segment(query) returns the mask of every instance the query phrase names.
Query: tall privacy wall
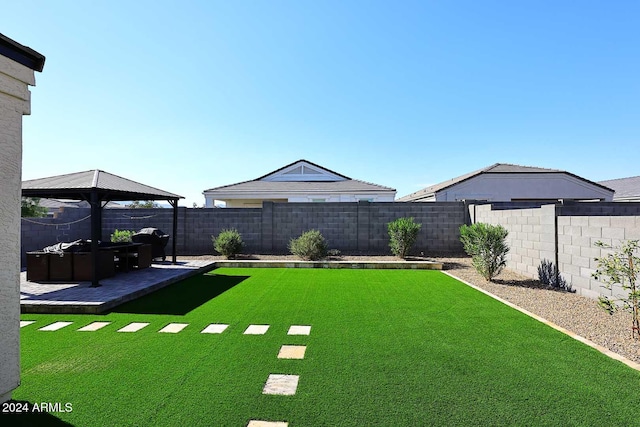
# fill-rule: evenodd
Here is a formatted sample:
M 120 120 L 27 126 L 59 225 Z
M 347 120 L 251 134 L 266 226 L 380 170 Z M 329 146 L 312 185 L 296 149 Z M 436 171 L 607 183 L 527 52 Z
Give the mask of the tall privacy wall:
M 507 264 L 508 268 L 534 278 L 538 277 L 537 268 L 544 258 L 557 264 L 562 276 L 579 294 L 593 298 L 603 295 L 618 295 L 623 293 L 620 288 L 608 291 L 602 287 L 602 283 L 590 277 L 598 265 L 594 258 L 605 256 L 608 251 L 595 246 L 595 242 L 600 241 L 610 245 L 619 245 L 623 240 L 640 239 L 640 203 L 586 203 L 563 205 L 546 205 L 539 207 L 524 207 L 515 203 L 497 203 L 490 205 L 469 205 L 470 221 L 502 225 L 509 231 L 508 242 L 510 249 Z
M 348 203 L 281 203 L 265 202 L 262 208 L 243 209 L 239 208 L 178 208 L 177 252 L 182 255 L 213 254 L 212 236 L 227 228 L 236 228 L 241 234 L 246 245 L 245 251 L 251 253 L 287 253 L 289 240 L 310 229 L 318 229 L 327 240 L 329 247 L 348 252 L 375 254 L 389 254 L 387 223 L 399 217 L 414 217 L 422 226 L 415 248 L 415 253 L 462 252 L 459 240 L 459 227 L 466 221 L 466 209 L 462 202 L 418 203 L 372 203 L 368 202 Z M 22 220 L 22 244 L 23 266 L 26 252 L 40 249 L 58 242 L 90 238 L 90 209 L 62 208 L 55 218 L 30 218 Z M 102 235 L 106 241 L 114 230 L 137 230 L 147 227 L 159 228 L 168 234 L 172 234 L 172 209 L 104 209 Z M 166 247 L 169 252 L 172 245 L 171 239 Z

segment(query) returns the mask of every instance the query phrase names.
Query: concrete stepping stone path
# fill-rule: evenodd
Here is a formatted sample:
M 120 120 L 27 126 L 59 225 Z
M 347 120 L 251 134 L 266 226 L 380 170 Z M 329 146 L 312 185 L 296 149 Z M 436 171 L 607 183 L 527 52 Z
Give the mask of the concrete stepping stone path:
M 163 333 L 177 333 L 181 331 L 189 325 L 185 323 L 170 323 L 163 328 L 158 332 Z
M 112 322 L 94 322 L 79 329 L 77 330 L 79 331 L 87 331 L 91 332 L 96 331 L 110 324 Z
M 20 321 L 20 328 L 27 326 L 31 324 L 35 323 L 35 321 Z
M 201 331 L 201 333 L 212 334 L 220 334 L 223 332 L 227 329 L 229 325 L 225 324 L 211 324 Z
M 303 359 L 306 351 L 306 346 L 296 345 L 282 345 L 282 346 L 277 357 L 280 359 Z
M 245 330 L 243 334 L 248 335 L 262 335 L 266 333 L 270 326 L 271 325 L 249 325 L 249 327 Z
M 118 330 L 117 332 L 136 332 L 140 330 L 149 325 L 149 323 L 144 323 L 134 322 Z
M 38 330 L 42 331 L 56 331 L 72 324 L 74 322 L 70 322 L 60 321 L 59 322 L 55 322 L 47 326 L 43 327 Z
M 278 395 L 294 395 L 296 392 L 299 380 L 299 375 L 271 374 L 270 374 L 263 389 L 263 394 Z
M 296 325 L 292 325 L 289 330 L 287 334 L 290 335 L 310 335 L 311 326 Z
M 249 425 L 248 423 L 247 427 L 288 427 L 288 422 L 276 422 L 268 421 L 254 420 L 250 420 Z

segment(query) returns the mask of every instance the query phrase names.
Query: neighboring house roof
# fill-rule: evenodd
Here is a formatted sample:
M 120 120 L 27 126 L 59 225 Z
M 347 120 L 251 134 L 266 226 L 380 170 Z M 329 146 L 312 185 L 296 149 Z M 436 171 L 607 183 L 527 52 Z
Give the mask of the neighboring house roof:
M 429 198 L 435 196 L 435 193 L 480 175 L 485 174 L 529 174 L 533 173 L 540 174 L 554 174 L 561 173 L 569 175 L 586 182 L 597 186 L 610 191 L 611 189 L 603 185 L 588 180 L 566 171 L 555 169 L 551 169 L 502 163 L 497 163 L 490 166 L 471 172 L 426 188 L 402 197 L 397 201 L 412 201 L 420 199 Z
M 598 183 L 614 190 L 615 192 L 613 199 L 614 201 L 623 200 L 640 200 L 640 176 L 631 177 L 601 181 Z
M 90 170 L 81 172 L 23 181 L 22 186 L 22 194 L 26 197 L 54 197 L 76 199 L 79 193 L 97 190 L 109 196 L 109 200 L 158 200 L 179 199 L 184 197 L 143 184 L 100 170 Z
M 39 201 L 39 205 L 46 208 L 50 209 L 69 208 L 90 208 L 90 204 L 86 201 L 68 200 L 61 199 L 41 198 Z M 103 208 L 126 208 L 126 206 L 115 202 L 109 201 Z
M 350 179 L 342 181 L 308 181 L 304 182 L 296 181 L 262 181 L 254 180 L 213 188 L 205 191 L 210 192 L 225 190 L 231 190 L 235 192 L 244 192 L 248 193 L 265 192 L 313 192 L 317 193 L 336 192 L 345 192 L 396 191 L 392 188 L 357 180 Z
M 35 71 L 41 72 L 43 69 L 45 61 L 45 56 L 26 46 L 22 45 L 0 33 L 0 54 L 17 62 Z
M 376 192 L 384 191 L 395 192 L 393 188 L 354 179 L 330 170 L 314 163 L 301 159 L 253 180 L 208 189 L 204 192 L 210 194 L 215 192 L 224 193 L 228 192 L 252 194 L 261 193 L 311 193 L 346 192 L 351 193 Z M 286 179 L 288 174 L 293 174 L 291 180 Z M 305 174 L 303 168 L 310 171 Z
M 267 174 L 255 179 L 256 181 L 271 177 L 277 175 L 281 172 L 293 166 L 301 163 L 305 163 L 322 171 L 327 172 L 336 176 L 348 180 L 352 179 L 348 177 L 333 171 L 317 164 L 304 159 L 300 159 Z

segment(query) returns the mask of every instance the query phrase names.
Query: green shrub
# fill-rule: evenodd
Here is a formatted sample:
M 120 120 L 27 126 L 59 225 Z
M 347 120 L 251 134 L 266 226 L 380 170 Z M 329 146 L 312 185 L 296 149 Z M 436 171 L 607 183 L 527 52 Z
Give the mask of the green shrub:
M 216 251 L 229 259 L 240 253 L 244 245 L 240 233 L 235 229 L 227 229 L 221 231 L 218 236 L 213 238 L 213 243 L 215 251 Z
M 421 227 L 421 224 L 415 222 L 413 217 L 399 218 L 387 224 L 388 231 L 390 238 L 390 247 L 393 254 L 401 258 L 405 258 L 408 254 L 417 239 L 418 233 Z
M 23 197 L 21 200 L 21 217 L 43 217 L 47 216 L 48 210 L 46 207 L 40 206 L 40 198 L 33 198 Z
M 493 225 L 481 223 L 477 223 L 470 226 L 464 225 L 460 227 L 461 241 L 463 245 L 465 252 L 472 257 L 472 263 L 475 268 L 487 281 L 491 281 L 494 277 L 498 275 L 506 264 L 506 256 L 510 249 L 505 242 L 508 232 L 505 228 L 499 225 Z
M 118 243 L 128 243 L 132 242 L 132 235 L 136 233 L 134 230 L 121 230 L 115 229 L 113 233 L 110 237 L 111 242 Z
M 310 230 L 305 232 L 296 239 L 292 239 L 289 243 L 289 249 L 291 253 L 305 260 L 317 260 L 326 257 L 328 248 L 327 244 L 321 233 L 317 230 Z

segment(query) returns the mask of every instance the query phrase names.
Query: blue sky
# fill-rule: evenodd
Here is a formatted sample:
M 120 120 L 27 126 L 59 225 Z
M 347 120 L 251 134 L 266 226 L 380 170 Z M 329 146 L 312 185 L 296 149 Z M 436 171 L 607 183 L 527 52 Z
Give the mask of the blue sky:
M 182 205 L 203 204 L 202 190 L 258 177 L 302 157 L 350 177 L 396 188 L 400 197 L 421 188 L 499 162 L 567 170 L 594 181 L 639 175 L 640 121 L 640 1 L 384 1 L 106 1 L 18 1 L 2 4 L 0 32 L 48 57 L 32 91 L 32 115 L 24 119 L 23 180 L 98 168 L 185 196 Z

